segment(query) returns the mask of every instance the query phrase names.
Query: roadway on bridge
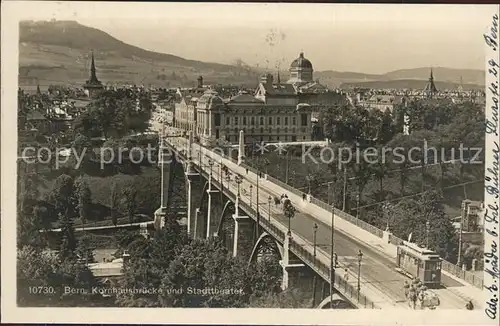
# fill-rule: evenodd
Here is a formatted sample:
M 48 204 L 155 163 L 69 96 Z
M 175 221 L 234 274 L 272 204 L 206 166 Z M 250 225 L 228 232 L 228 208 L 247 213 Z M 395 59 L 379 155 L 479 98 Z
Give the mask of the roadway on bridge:
M 349 283 L 357 284 L 357 278 L 351 277 L 354 273 L 357 277 L 358 261 L 357 255 L 360 248 L 363 253 L 363 257 L 361 265 L 361 285 L 369 283 L 388 296 L 395 303 L 405 302 L 403 287 L 404 281 L 409 279 L 395 270 L 396 264 L 392 259 L 380 253 L 375 249 L 360 243 L 347 235 L 340 233 L 336 228 L 334 238 L 334 247 L 339 259 L 340 268 L 348 267 L 350 274 Z M 318 225 L 317 236 L 317 244 L 329 257 L 331 238 L 331 227 L 320 222 L 311 215 L 304 212 L 306 206 L 301 202 L 292 202 L 298 210 L 291 222 L 292 235 L 296 234 L 309 241 L 312 247 L 313 239 L 313 226 L 316 221 Z M 254 173 L 249 172 L 247 176 L 244 172 L 239 175 L 244 179 L 240 186 L 240 191 L 245 198 L 245 202 L 249 203 L 252 196 L 252 206 L 255 207 L 256 201 L 256 188 L 257 180 Z M 265 186 L 267 181 L 259 182 L 259 201 L 260 207 L 267 212 L 268 202 L 268 197 L 281 196 Z M 440 308 L 464 308 L 464 301 L 457 296 L 451 295 L 446 295 L 446 299 L 442 298 Z M 289 221 L 282 213 L 280 207 L 270 207 L 274 218 L 286 227 Z M 462 284 L 442 274 L 442 282 L 447 286 L 458 286 Z M 201 163 L 205 170 L 208 166 L 209 156 L 203 155 Z M 193 160 L 197 163 L 199 156 L 196 149 L 192 154 Z M 237 186 L 233 176 L 230 187 L 236 192 Z M 187 143 L 187 139 L 175 139 L 180 143 Z M 218 174 L 214 173 L 213 177 L 218 180 Z M 342 275 L 344 271 L 337 270 L 337 273 Z M 250 196 L 250 185 L 254 186 Z M 214 162 L 214 170 L 219 162 Z M 197 149 L 198 145 L 194 143 L 194 148 Z M 254 176 L 250 180 L 249 176 Z

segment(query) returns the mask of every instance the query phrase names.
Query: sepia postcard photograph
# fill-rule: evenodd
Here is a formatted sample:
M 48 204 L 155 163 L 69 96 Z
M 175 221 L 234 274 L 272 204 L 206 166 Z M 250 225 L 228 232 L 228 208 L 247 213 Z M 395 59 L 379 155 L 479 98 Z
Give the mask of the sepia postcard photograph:
M 2 322 L 204 324 L 325 325 L 498 325 L 499 142 L 499 5 L 426 5 L 291 3 L 32 2 L 2 2 L 1 237 Z

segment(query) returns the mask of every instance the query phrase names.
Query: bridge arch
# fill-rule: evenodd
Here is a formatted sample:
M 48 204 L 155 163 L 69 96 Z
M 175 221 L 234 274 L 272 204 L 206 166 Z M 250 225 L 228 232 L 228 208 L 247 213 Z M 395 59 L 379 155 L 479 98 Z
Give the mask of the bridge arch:
M 223 242 L 227 248 L 233 248 L 234 234 L 235 222 L 233 218 L 233 214 L 235 213 L 235 204 L 229 199 L 225 204 L 222 210 L 217 229 L 217 235 Z
M 255 263 L 260 255 L 271 255 L 279 260 L 283 260 L 283 253 L 280 249 L 280 245 L 271 235 L 264 231 L 257 240 L 254 246 L 251 254 L 249 260 L 249 264 Z
M 354 306 L 342 298 L 339 294 L 335 293 L 332 296 L 332 301 L 330 297 L 331 296 L 326 297 L 318 306 L 317 309 L 329 309 L 332 304 L 334 309 L 350 309 L 354 308 Z

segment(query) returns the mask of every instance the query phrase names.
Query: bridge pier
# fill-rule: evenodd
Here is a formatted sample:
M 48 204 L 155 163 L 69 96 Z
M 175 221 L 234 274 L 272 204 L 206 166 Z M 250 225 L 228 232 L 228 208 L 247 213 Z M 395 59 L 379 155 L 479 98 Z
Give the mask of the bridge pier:
M 207 189 L 208 199 L 207 215 L 206 230 L 206 238 L 209 239 L 215 230 L 214 228 L 216 224 L 213 223 L 213 218 L 215 218 L 215 216 L 212 217 L 212 213 L 215 211 L 214 206 L 218 205 L 216 204 L 218 203 L 214 203 L 216 197 L 215 196 L 213 200 L 213 195 L 215 195 L 219 193 L 220 192 L 216 189 L 211 187 L 211 185 L 209 182 L 209 189 Z
M 200 201 L 201 193 L 199 189 L 202 189 L 203 185 L 202 184 L 203 181 L 200 175 L 194 169 L 190 169 L 189 165 L 192 163 L 190 162 L 187 163 L 188 166 L 186 170 L 187 186 L 187 230 L 188 236 L 192 236 L 195 238 L 200 236 L 200 226 L 201 227 L 199 219 L 203 215 L 198 213 L 197 206 Z M 202 232 L 201 236 L 203 236 Z
M 285 238 L 283 250 L 283 259 L 279 262 L 281 267 L 283 271 L 282 283 L 281 287 L 283 291 L 290 287 L 301 287 L 301 281 L 304 276 L 304 272 L 306 271 L 307 267 L 296 258 L 291 256 L 293 256 L 289 249 L 290 247 L 291 234 L 286 234 Z

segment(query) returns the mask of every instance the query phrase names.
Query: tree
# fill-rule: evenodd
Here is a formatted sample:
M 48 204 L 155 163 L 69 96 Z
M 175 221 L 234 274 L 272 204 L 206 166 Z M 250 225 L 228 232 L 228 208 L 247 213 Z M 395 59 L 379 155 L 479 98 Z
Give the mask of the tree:
M 136 211 L 137 205 L 136 199 L 137 197 L 137 192 L 134 185 L 130 185 L 123 189 L 123 197 L 125 206 L 125 210 L 127 215 L 129 219 L 129 223 L 132 223 L 134 219 L 134 215 Z
M 78 203 L 77 207 L 79 212 L 80 218 L 84 228 L 86 222 L 90 216 L 91 208 L 91 192 L 89 187 L 86 181 L 81 177 L 75 181 L 75 191 Z
M 61 227 L 61 239 L 62 239 L 60 247 L 59 255 L 62 260 L 74 260 L 76 257 L 77 242 L 75 237 L 73 223 L 71 219 L 66 215 L 59 213 L 59 223 Z
M 417 243 L 426 246 L 427 238 L 426 222 L 430 222 L 429 235 L 429 247 L 437 252 L 444 258 L 451 261 L 455 261 L 458 247 L 458 243 L 456 234 L 450 220 L 446 215 L 442 203 L 442 195 L 436 191 L 429 191 L 421 196 L 403 199 L 396 205 L 390 207 L 392 216 L 398 216 L 398 223 L 391 224 L 390 228 L 396 236 L 406 239 L 411 232 L 412 236 L 412 242 Z
M 73 218 L 75 214 L 76 203 L 74 193 L 74 182 L 72 178 L 68 175 L 62 174 L 55 180 L 50 196 L 55 206 L 56 214 L 62 214 L 68 218 Z
M 113 182 L 111 186 L 110 205 L 110 212 L 113 225 L 117 226 L 117 214 L 116 210 L 118 206 L 118 191 L 117 187 L 116 182 Z
M 78 133 L 74 139 L 71 145 L 76 154 L 80 157 L 82 157 L 82 167 L 85 168 L 85 166 L 89 159 L 93 157 L 94 152 L 93 151 L 92 144 L 89 138 L 86 136 L 80 133 Z

